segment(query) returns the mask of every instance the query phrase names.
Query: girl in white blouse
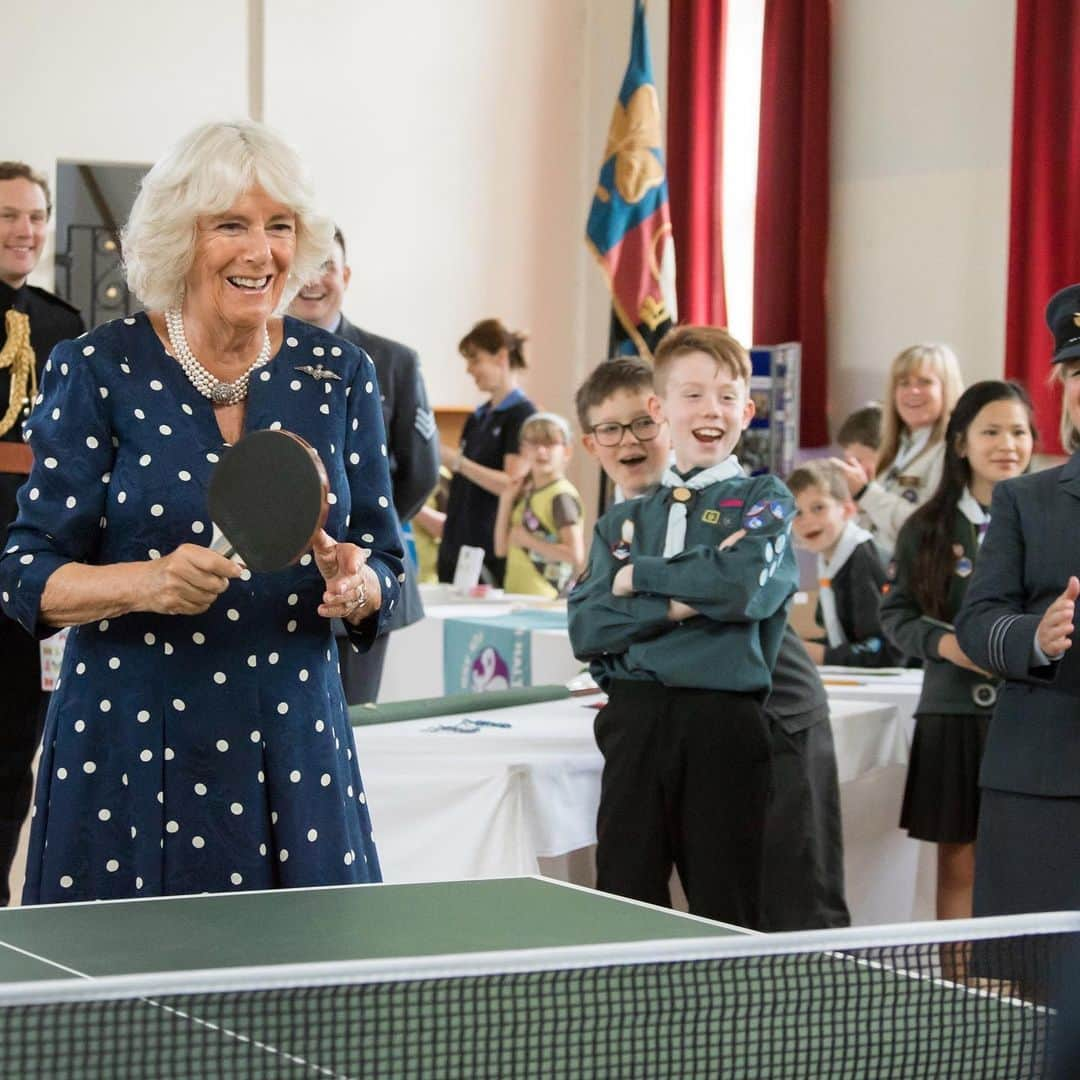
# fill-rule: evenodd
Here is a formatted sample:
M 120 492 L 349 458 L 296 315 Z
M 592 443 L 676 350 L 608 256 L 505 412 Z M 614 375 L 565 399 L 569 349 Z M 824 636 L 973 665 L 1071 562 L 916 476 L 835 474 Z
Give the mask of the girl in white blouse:
M 941 478 L 945 447 L 943 437 L 951 412 L 963 389 L 958 360 L 952 349 L 944 344 L 921 344 L 904 349 L 891 364 L 876 478 L 871 478 L 855 458 L 832 459 L 843 471 L 853 498 L 870 524 L 870 530 L 879 547 L 891 558 L 899 530 L 910 514 L 936 490 Z

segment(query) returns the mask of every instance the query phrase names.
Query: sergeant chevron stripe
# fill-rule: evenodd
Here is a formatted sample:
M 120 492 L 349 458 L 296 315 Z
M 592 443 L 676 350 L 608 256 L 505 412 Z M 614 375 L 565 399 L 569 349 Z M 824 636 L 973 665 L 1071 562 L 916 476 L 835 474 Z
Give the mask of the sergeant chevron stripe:
M 437 428 L 434 413 L 419 406 L 415 412 L 414 427 L 421 436 L 426 439 L 431 439 L 436 432 Z

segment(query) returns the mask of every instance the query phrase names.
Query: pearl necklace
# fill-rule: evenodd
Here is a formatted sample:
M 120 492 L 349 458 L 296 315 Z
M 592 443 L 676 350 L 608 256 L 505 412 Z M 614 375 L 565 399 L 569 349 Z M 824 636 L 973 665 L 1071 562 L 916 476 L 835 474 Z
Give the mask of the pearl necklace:
M 217 378 L 202 365 L 190 350 L 184 330 L 182 313 L 177 307 L 165 311 L 165 320 L 172 351 L 190 381 L 197 391 L 217 405 L 232 405 L 243 401 L 247 397 L 250 374 L 270 361 L 271 345 L 268 331 L 264 331 L 264 340 L 258 356 L 252 365 L 233 382 L 225 382 Z

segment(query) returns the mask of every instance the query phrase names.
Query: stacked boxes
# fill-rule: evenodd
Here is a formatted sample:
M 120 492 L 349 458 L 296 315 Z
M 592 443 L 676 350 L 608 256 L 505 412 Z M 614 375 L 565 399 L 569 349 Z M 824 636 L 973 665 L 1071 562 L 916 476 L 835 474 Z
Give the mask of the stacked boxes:
M 756 413 L 743 437 L 737 452 L 744 467 L 753 475 L 771 473 L 783 478 L 793 470 L 799 443 L 801 344 L 792 342 L 773 346 L 753 347 L 750 351 L 752 365 L 751 396 L 755 403 Z

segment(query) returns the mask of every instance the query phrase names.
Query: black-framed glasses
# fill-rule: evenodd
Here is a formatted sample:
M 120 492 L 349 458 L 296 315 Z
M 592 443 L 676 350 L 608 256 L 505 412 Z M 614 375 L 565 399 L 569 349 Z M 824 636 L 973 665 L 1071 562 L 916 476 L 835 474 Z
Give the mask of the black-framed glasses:
M 655 439 L 659 432 L 660 424 L 650 416 L 645 415 L 636 418 L 629 423 L 607 422 L 595 425 L 589 430 L 598 444 L 605 446 L 615 446 L 622 442 L 624 432 L 628 430 L 639 442 L 646 442 Z

